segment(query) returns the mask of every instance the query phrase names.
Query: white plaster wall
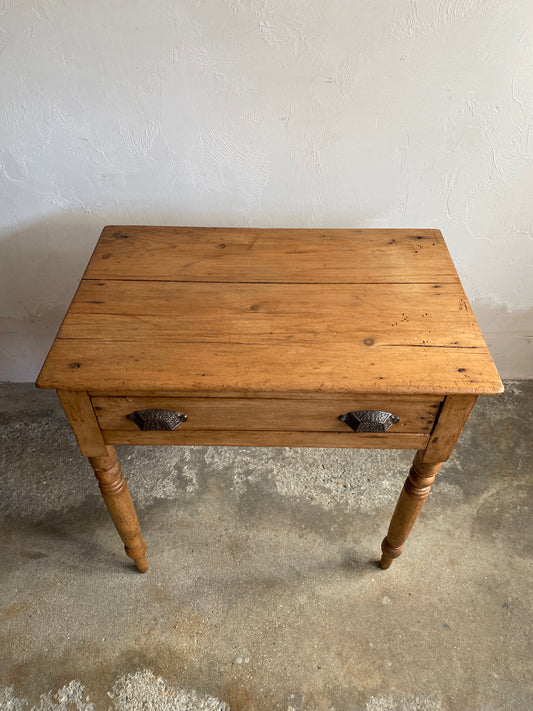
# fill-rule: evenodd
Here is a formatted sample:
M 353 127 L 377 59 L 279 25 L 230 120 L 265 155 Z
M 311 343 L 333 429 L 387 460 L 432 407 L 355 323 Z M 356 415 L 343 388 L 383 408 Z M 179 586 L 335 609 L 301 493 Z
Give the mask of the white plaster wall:
M 372 226 L 441 227 L 503 376 L 532 377 L 533 251 L 533 131 L 533 3 L 529 0 L 257 0 L 90 0 L 0 0 L 0 379 L 29 380 L 35 377 L 103 224 L 138 223 L 250 226 Z

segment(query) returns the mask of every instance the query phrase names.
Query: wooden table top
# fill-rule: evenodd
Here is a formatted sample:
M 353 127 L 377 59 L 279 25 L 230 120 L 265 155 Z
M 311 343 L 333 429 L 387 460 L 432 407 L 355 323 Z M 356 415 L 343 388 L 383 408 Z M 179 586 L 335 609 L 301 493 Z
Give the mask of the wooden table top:
M 301 396 L 339 393 L 452 394 L 497 394 L 504 389 L 439 230 L 378 229 L 355 230 L 265 229 L 111 226 L 104 229 L 83 278 L 39 376 L 38 387 L 120 394 L 130 393 L 256 396 L 285 393 Z

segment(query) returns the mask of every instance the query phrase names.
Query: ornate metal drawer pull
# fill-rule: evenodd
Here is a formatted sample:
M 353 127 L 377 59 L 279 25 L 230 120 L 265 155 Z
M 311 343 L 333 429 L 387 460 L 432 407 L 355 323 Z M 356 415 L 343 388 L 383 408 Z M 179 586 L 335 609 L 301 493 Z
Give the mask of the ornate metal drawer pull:
M 127 419 L 135 423 L 142 431 L 159 430 L 175 430 L 180 424 L 188 419 L 187 415 L 176 411 L 163 409 L 147 409 L 136 411 L 127 415 Z
M 364 432 L 383 433 L 388 431 L 392 426 L 400 421 L 399 417 L 387 412 L 371 410 L 358 411 L 350 412 L 344 415 L 339 416 L 339 419 L 345 423 L 356 432 Z

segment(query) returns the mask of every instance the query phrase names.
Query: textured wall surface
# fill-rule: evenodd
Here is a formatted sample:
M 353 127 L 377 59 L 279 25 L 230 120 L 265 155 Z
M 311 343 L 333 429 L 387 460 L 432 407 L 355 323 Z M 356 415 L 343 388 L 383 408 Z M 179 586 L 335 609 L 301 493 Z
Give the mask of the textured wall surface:
M 306 0 L 115 0 L 68 0 L 0 0 L 0 379 L 29 380 L 35 376 L 104 223 L 135 223 L 246 226 L 441 227 L 491 349 L 504 376 L 533 377 L 533 199 L 533 130 L 533 7 L 530 0 Z

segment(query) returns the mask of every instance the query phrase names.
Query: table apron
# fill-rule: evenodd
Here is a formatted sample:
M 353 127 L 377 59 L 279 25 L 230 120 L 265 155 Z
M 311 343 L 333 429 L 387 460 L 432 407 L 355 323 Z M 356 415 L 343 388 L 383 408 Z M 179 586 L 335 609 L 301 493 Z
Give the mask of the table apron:
M 383 434 L 369 433 L 346 433 L 315 431 L 303 431 L 299 432 L 266 430 L 262 431 L 201 430 L 152 431 L 140 432 L 103 430 L 102 435 L 106 444 L 121 445 L 177 445 L 276 447 L 362 448 L 369 449 L 424 449 L 429 441 L 430 434 L 388 433 Z
M 131 397 L 130 396 L 91 397 L 93 408 L 105 441 L 110 444 L 159 444 L 268 446 L 366 447 L 375 448 L 422 448 L 426 445 L 441 404 L 440 398 L 433 396 L 416 397 L 368 395 L 338 396 L 324 399 L 256 398 Z M 386 432 L 355 432 L 338 417 L 350 411 L 387 411 L 400 419 Z M 130 414 L 144 410 L 168 410 L 186 414 L 188 419 L 172 431 L 153 430 L 141 431 L 136 423 L 127 418 Z

